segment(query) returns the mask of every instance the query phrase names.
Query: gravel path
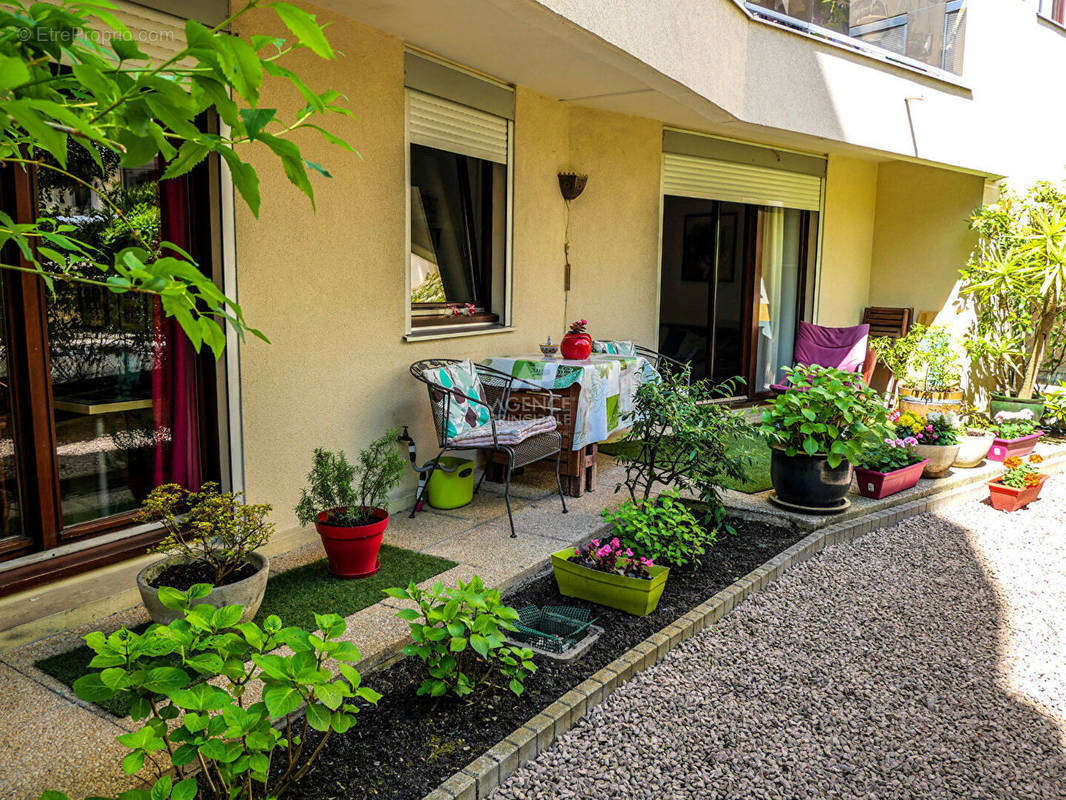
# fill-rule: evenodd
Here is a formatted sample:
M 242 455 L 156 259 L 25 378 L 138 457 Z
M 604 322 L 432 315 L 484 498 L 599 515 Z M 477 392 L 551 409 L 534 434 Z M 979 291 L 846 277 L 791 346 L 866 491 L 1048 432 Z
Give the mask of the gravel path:
M 540 758 L 518 771 L 493 795 L 498 800 L 545 798 L 982 798 L 1066 798 L 1066 533 L 1066 478 L 1056 477 L 1046 484 L 1041 502 L 1008 516 L 976 501 L 915 519 L 824 552 L 747 601 L 716 627 L 686 642 L 655 667 L 633 679 Z

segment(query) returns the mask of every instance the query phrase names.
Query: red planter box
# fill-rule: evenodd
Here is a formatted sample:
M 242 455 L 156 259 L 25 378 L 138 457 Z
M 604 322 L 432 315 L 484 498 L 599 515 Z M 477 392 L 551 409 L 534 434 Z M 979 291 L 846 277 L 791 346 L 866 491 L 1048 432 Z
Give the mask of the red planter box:
M 1043 485 L 1049 476 L 1041 473 L 1039 483 L 1034 486 L 1019 488 L 1009 487 L 997 481 L 988 482 L 990 493 L 990 500 L 993 507 L 1000 511 L 1011 512 L 1018 510 L 1035 500 L 1039 495 Z
M 994 439 L 991 447 L 987 456 L 988 460 L 1000 462 L 1011 456 L 1023 457 L 1029 454 L 1034 450 L 1037 440 L 1044 434 L 1042 430 L 1026 436 L 1008 440 L 998 438 Z
M 913 488 L 921 477 L 925 465 L 929 463 L 927 458 L 919 462 L 891 472 L 885 473 L 858 468 L 854 470 L 860 494 L 865 497 L 876 499 L 880 499 L 907 489 Z

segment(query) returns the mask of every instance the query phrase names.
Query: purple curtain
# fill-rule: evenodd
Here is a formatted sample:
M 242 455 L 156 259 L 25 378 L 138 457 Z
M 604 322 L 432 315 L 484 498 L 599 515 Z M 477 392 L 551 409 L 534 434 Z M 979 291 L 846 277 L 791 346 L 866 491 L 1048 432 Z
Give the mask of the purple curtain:
M 175 319 L 165 317 L 158 298 L 154 306 L 156 354 L 152 377 L 152 394 L 156 438 L 154 476 L 155 485 L 172 481 L 188 489 L 198 489 L 202 480 L 197 412 L 197 382 L 196 355 L 188 339 Z M 183 178 L 159 181 L 159 196 L 161 211 L 161 238 L 189 251 L 188 202 L 187 184 Z

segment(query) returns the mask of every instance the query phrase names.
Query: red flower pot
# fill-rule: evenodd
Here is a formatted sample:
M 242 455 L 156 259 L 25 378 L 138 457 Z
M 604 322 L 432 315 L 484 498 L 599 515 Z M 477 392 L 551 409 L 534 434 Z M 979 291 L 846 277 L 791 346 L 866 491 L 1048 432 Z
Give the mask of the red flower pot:
M 990 499 L 992 506 L 998 510 L 1009 512 L 1015 511 L 1034 501 L 1039 495 L 1043 485 L 1049 476 L 1045 474 L 1039 474 L 1039 481 L 1036 485 L 1017 488 L 1006 486 L 998 481 L 992 481 L 987 484 L 990 490 Z
M 928 462 L 928 458 L 917 463 L 886 473 L 859 468 L 854 469 L 860 495 L 877 500 L 907 489 L 913 488 L 921 477 L 924 467 Z
M 592 349 L 592 338 L 590 334 L 586 333 L 573 333 L 572 332 L 564 335 L 560 345 L 560 351 L 563 358 L 570 360 L 585 360 L 590 357 Z
M 380 569 L 378 555 L 384 532 L 388 526 L 389 515 L 384 509 L 373 509 L 371 513 L 375 521 L 367 525 L 350 527 L 330 524 L 326 520 L 333 510 L 319 513 L 316 523 L 316 528 L 321 538 L 328 559 L 330 572 L 338 577 L 347 578 L 355 578 L 366 577 L 375 573 Z
M 994 439 L 987 457 L 990 461 L 1002 462 L 1007 458 L 1013 456 L 1023 457 L 1029 454 L 1034 450 L 1037 440 L 1043 435 L 1044 431 L 1038 431 L 1030 435 L 1009 440 L 998 438 Z

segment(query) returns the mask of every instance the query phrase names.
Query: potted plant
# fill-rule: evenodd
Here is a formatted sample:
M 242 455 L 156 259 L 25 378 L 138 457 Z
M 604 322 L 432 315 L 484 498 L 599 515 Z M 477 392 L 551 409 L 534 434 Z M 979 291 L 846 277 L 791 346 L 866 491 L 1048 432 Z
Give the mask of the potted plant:
M 812 364 L 788 369 L 790 388 L 774 398 L 763 413 L 760 431 L 771 442 L 771 479 L 777 499 L 787 504 L 818 510 L 833 510 L 841 507 L 852 482 L 852 464 L 860 458 L 864 441 L 885 430 L 886 410 L 879 394 L 864 384 L 859 375 Z
M 551 558 L 556 581 L 561 594 L 618 609 L 637 616 L 644 616 L 654 611 L 659 601 L 669 573 L 669 568 L 656 565 L 648 558 L 635 556 L 631 549 L 624 549 L 619 539 L 615 537 L 609 542 L 601 543 L 599 539 L 593 539 L 586 547 L 569 548 L 553 553 Z
M 915 487 L 928 461 L 917 454 L 912 448 L 916 441 L 913 437 L 895 438 L 885 438 L 881 444 L 864 447 L 855 466 L 855 475 L 860 494 L 873 499 L 879 499 Z
M 1066 248 L 1066 189 L 1047 182 L 1038 182 L 1023 195 L 1004 190 L 999 200 L 978 210 L 971 219 L 971 228 L 978 233 L 978 244 L 962 272 L 962 295 L 972 297 L 975 321 L 965 346 L 979 370 L 976 377 L 988 379 L 994 387 L 990 405 L 991 414 L 1030 408 L 1036 421 L 1042 418 L 1043 403 L 1036 395 L 1038 376 L 1048 365 L 1049 344 L 1062 340 L 1066 329 L 1066 263 L 1062 255 Z
M 947 328 L 942 326 L 928 327 L 915 323 L 904 336 L 899 338 L 881 337 L 871 340 L 870 345 L 899 383 L 899 410 L 923 415 L 931 411 L 955 410 L 961 407 L 963 396 L 958 354 Z
M 894 423 L 896 437 L 903 439 L 913 448 L 918 456 L 929 461 L 923 469 L 923 478 L 942 478 L 952 466 L 959 452 L 959 417 L 953 412 L 931 412 L 924 417 L 915 415 L 909 412 L 895 412 L 889 419 Z
M 1012 456 L 1025 456 L 1032 452 L 1038 439 L 1043 435 L 1043 431 L 1037 429 L 1032 409 L 1027 408 L 1016 411 L 1000 411 L 995 416 L 996 427 L 995 434 L 988 456 L 991 461 L 1003 461 Z
M 998 510 L 1009 512 L 1016 511 L 1037 499 L 1044 483 L 1049 476 L 1039 472 L 1036 466 L 1043 461 L 1042 457 L 1034 453 L 1025 461 L 1016 456 L 1010 456 L 1003 463 L 1007 470 L 999 479 L 988 482 L 991 504 Z
M 220 493 L 218 483 L 206 483 L 195 493 L 170 482 L 155 488 L 147 495 L 137 521 L 160 523 L 168 534 L 151 552 L 166 554 L 168 558 L 142 569 L 135 578 L 141 598 L 153 621 L 166 625 L 182 615 L 159 600 L 159 589 L 164 586 L 186 592 L 196 585 L 210 584 L 213 588 L 200 601 L 217 607 L 239 605 L 243 607 L 242 622 L 253 619 L 263 599 L 269 572 L 268 557 L 253 551 L 267 542 L 274 531 L 274 525 L 265 520 L 272 507 L 267 504 L 245 504 L 240 502 L 240 493 Z
M 991 431 L 981 427 L 965 426 L 959 433 L 959 451 L 952 466 L 963 468 L 973 468 L 979 466 L 988 455 L 996 435 Z
M 560 345 L 560 351 L 563 358 L 571 360 L 585 360 L 590 357 L 592 349 L 592 337 L 587 331 L 587 320 L 581 319 L 571 324 L 569 331 L 564 336 Z
M 332 574 L 345 578 L 359 578 L 375 574 L 380 567 L 377 557 L 389 521 L 388 494 L 400 481 L 406 463 L 395 446 L 400 430 L 390 430 L 359 454 L 359 466 L 351 465 L 342 451 L 330 452 L 318 447 L 314 452 L 312 468 L 307 477 L 309 486 L 302 490 L 295 512 L 301 524 L 306 525 L 313 522 L 322 540 Z

